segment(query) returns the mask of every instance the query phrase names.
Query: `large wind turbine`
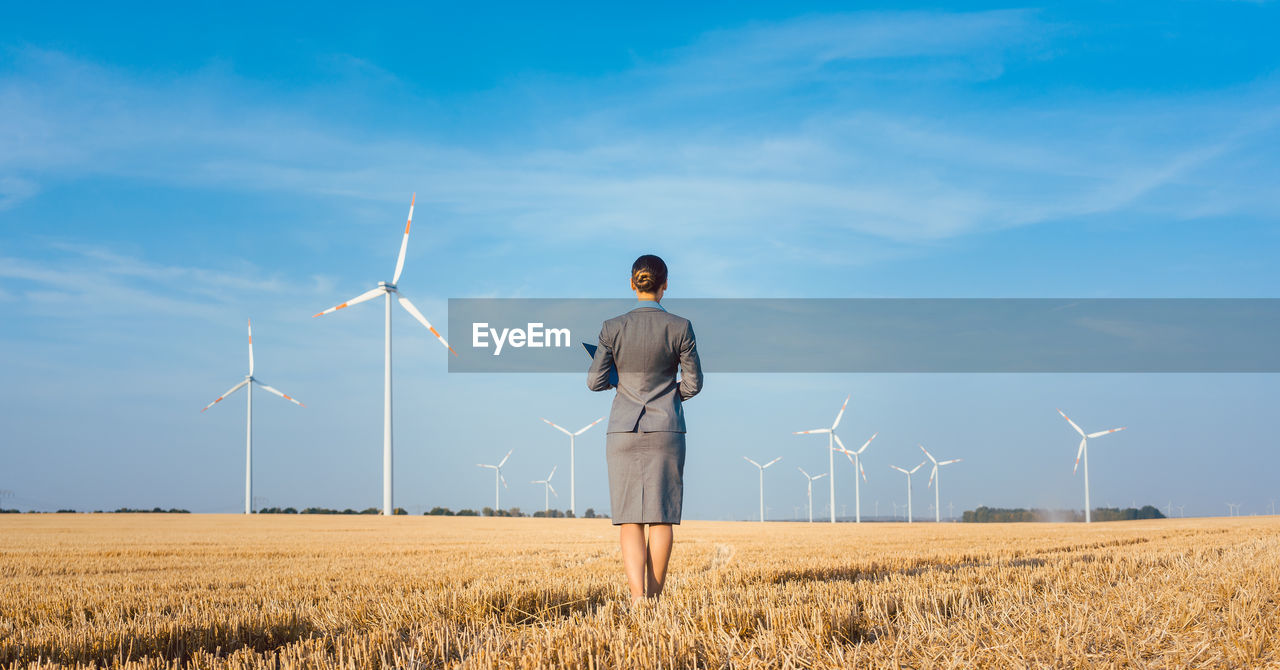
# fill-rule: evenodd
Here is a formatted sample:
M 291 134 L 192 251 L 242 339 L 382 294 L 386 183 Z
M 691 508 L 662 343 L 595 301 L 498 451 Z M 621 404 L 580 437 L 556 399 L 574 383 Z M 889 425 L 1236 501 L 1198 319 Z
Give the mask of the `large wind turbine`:
M 781 460 L 781 457 L 778 457 L 766 464 L 762 465 L 744 455 L 743 458 L 759 469 L 760 514 L 760 521 L 764 522 L 764 508 L 763 470 L 767 468 Z
M 248 321 L 249 371 L 243 380 L 201 410 L 203 412 L 243 387 L 247 387 L 246 453 L 245 506 L 245 514 L 252 514 L 252 509 L 252 386 L 256 384 L 266 390 L 300 406 L 305 406 L 301 402 L 262 382 L 254 377 L 254 362 L 251 320 Z
M 937 460 L 921 445 L 919 445 L 929 460 L 934 464 L 930 475 L 929 486 L 934 487 L 935 493 L 935 502 L 933 506 L 935 513 L 935 522 L 940 522 L 940 480 L 939 467 L 959 462 L 963 459 L 952 459 L 941 462 Z M 937 486 L 934 486 L 934 479 L 937 479 Z
M 903 473 L 907 476 L 907 523 L 913 522 L 912 502 L 912 483 L 911 476 L 921 468 L 926 463 L 923 461 L 909 471 L 896 465 L 890 465 L 890 467 Z
M 416 194 L 412 198 L 401 246 L 391 282 L 379 282 L 377 287 L 343 303 L 313 315 L 317 317 L 384 295 L 385 299 L 384 393 L 383 490 L 383 514 L 390 515 L 394 514 L 392 485 L 393 477 L 392 395 L 391 296 L 398 293 L 397 284 L 403 270 Z M 415 319 L 423 325 L 453 354 L 457 355 L 444 338 L 406 297 L 400 294 L 397 298 L 400 305 Z
M 829 446 L 828 450 L 829 460 L 829 474 L 834 472 L 834 431 L 838 426 L 851 396 L 847 396 L 839 411 L 835 420 L 830 428 L 817 429 L 802 431 L 797 431 L 792 434 L 828 434 L 829 438 Z M 829 503 L 830 513 L 830 522 L 835 524 L 835 478 L 833 474 L 829 479 L 830 491 L 830 499 Z
M 812 495 L 813 481 L 814 481 L 828 475 L 825 473 L 814 476 L 809 475 L 802 467 L 797 469 L 807 478 L 808 492 L 808 502 L 809 522 L 813 523 L 813 508 Z
M 1077 454 L 1073 474 L 1078 470 L 1083 456 L 1084 464 L 1085 506 L 1086 523 L 1091 522 L 1091 510 L 1088 473 L 1087 440 L 1126 429 L 1123 427 L 1087 434 L 1076 424 L 1063 413 L 1061 409 L 1056 409 L 1082 437 Z
M 861 474 L 862 481 L 866 481 L 865 471 L 861 466 L 859 457 L 869 446 L 878 434 L 878 431 L 861 446 L 858 450 L 854 451 L 846 449 L 838 436 L 833 434 L 834 440 L 839 447 L 837 450 L 847 456 L 854 467 L 855 491 L 855 521 L 860 524 L 860 491 L 859 474 Z
M 530 483 L 544 485 L 544 513 L 549 513 L 549 496 L 553 494 L 558 496 L 550 482 L 554 475 L 557 466 L 554 466 L 551 472 L 545 480 L 535 480 Z
M 570 437 L 570 484 L 571 488 L 570 511 L 576 517 L 575 469 L 575 440 L 576 436 L 580 435 L 604 419 L 603 416 L 575 432 L 572 432 L 544 418 L 541 419 L 547 424 L 564 433 Z
M 478 467 L 492 469 L 495 471 L 495 504 L 494 509 L 496 514 L 498 510 L 501 510 L 500 503 L 500 493 L 499 482 L 503 488 L 507 486 L 505 479 L 501 474 L 501 470 L 514 450 L 509 450 L 507 454 L 497 465 L 487 464 L 477 464 Z

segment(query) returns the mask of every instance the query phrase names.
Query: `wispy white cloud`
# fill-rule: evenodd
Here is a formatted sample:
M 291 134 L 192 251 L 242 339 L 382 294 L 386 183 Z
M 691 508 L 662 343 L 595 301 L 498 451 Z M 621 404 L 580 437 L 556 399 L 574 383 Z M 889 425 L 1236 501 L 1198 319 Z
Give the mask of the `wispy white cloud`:
M 357 130 L 330 122 L 323 113 L 284 102 L 248 82 L 209 72 L 158 81 L 44 52 L 29 52 L 18 71 L 0 80 L 0 206 L 35 196 L 44 181 L 103 175 L 193 187 L 396 200 L 420 183 L 430 185 L 420 196 L 466 223 L 503 231 L 510 238 L 574 237 L 604 227 L 623 232 L 679 233 L 694 241 L 716 239 L 750 227 L 778 245 L 781 229 L 802 224 L 815 241 L 828 232 L 855 235 L 901 244 L 917 244 L 1008 227 L 1139 208 L 1185 218 L 1212 195 L 1215 212 L 1263 213 L 1274 201 L 1223 183 L 1211 170 L 1251 140 L 1274 135 L 1277 97 L 1267 83 L 1207 98 L 1046 101 L 1032 107 L 954 113 L 945 108 L 905 110 L 891 101 L 860 94 L 861 79 L 885 77 L 852 66 L 872 62 L 916 72 L 952 58 L 997 77 L 1002 59 L 1012 50 L 1037 48 L 1057 30 L 1029 11 L 918 13 L 817 16 L 719 31 L 609 81 L 573 82 L 582 92 L 605 88 L 601 108 L 580 108 L 539 136 L 516 133 L 503 146 L 471 147 L 431 132 Z M 731 93 L 740 101 L 768 103 L 772 91 L 798 86 L 822 87 L 832 93 L 794 109 L 733 107 L 708 120 L 705 108 L 684 119 L 681 110 L 699 95 Z M 370 62 L 338 60 L 375 78 L 394 78 Z M 1150 198 L 1174 183 L 1178 190 L 1161 203 Z M 786 245 L 807 244 L 790 235 Z

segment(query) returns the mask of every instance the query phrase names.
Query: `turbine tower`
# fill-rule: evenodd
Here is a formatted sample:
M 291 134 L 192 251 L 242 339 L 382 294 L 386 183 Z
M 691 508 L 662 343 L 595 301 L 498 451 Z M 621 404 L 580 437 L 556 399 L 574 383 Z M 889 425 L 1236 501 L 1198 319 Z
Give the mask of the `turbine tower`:
M 487 464 L 477 464 L 478 467 L 492 469 L 495 471 L 495 504 L 494 508 L 496 516 L 497 511 L 501 509 L 500 504 L 500 493 L 499 482 L 502 487 L 507 487 L 507 483 L 501 473 L 501 470 L 514 450 L 509 450 L 507 454 L 497 465 Z
M 802 431 L 797 431 L 792 434 L 828 434 L 829 440 L 828 450 L 829 460 L 829 466 L 828 473 L 834 473 L 834 431 L 838 426 L 851 396 L 848 394 L 839 411 L 835 420 L 830 428 L 817 429 Z M 829 507 L 830 511 L 830 522 L 834 524 L 836 520 L 835 511 L 835 478 L 833 474 L 829 479 L 830 491 Z
M 401 246 L 391 282 L 379 282 L 377 287 L 345 302 L 314 315 L 318 317 L 384 295 L 385 299 L 384 380 L 383 499 L 383 515 L 393 515 L 393 489 L 392 386 L 392 363 L 391 296 L 399 293 L 397 285 L 403 270 L 416 194 L 412 198 Z M 397 301 L 412 317 L 426 327 L 453 355 L 457 355 L 444 338 L 406 297 L 398 294 Z
M 558 496 L 550 482 L 553 477 L 556 470 L 556 466 L 554 466 L 551 472 L 545 480 L 535 480 L 530 483 L 544 485 L 544 514 L 549 512 L 549 496 L 555 494 L 558 498 Z
M 766 464 L 762 465 L 743 455 L 744 459 L 759 469 L 760 514 L 760 520 L 762 523 L 765 519 L 764 514 L 765 510 L 764 503 L 763 470 L 767 468 L 781 460 L 781 457 L 778 457 Z
M 544 418 L 540 419 L 547 424 L 569 436 L 570 440 L 570 485 L 571 489 L 570 510 L 573 516 L 576 517 L 575 460 L 575 438 L 583 433 L 604 419 L 603 416 L 575 432 L 572 432 Z
M 812 499 L 813 485 L 813 481 L 827 476 L 827 472 L 814 476 L 809 475 L 802 467 L 797 469 L 806 477 L 808 489 L 807 493 L 808 497 L 808 506 L 809 522 L 813 523 L 813 503 Z
M 952 459 L 939 462 L 922 445 L 918 445 L 933 464 L 929 482 L 929 486 L 934 488 L 935 492 L 935 502 L 933 506 L 935 513 L 935 522 L 940 523 L 940 480 L 939 467 L 960 462 L 963 459 Z M 937 479 L 937 487 L 933 486 L 935 478 Z
M 907 523 L 913 522 L 912 501 L 912 483 L 911 476 L 921 468 L 926 463 L 923 461 L 909 471 L 896 465 L 890 465 L 890 467 L 903 473 L 907 476 L 907 503 L 906 507 Z
M 869 439 L 857 451 L 851 451 L 845 448 L 839 437 L 833 433 L 834 440 L 839 447 L 836 451 L 838 451 L 846 455 L 854 466 L 855 484 L 855 521 L 860 524 L 860 491 L 859 474 L 861 474 L 862 481 L 866 481 L 865 471 L 862 467 L 860 461 L 860 456 L 869 446 L 878 434 L 878 431 Z
M 277 395 L 299 406 L 306 406 L 292 397 L 262 382 L 253 376 L 254 370 L 254 361 L 251 320 L 248 320 L 248 333 L 249 367 L 248 374 L 241 381 L 201 410 L 203 412 L 221 401 L 243 387 L 247 387 L 246 451 L 245 496 L 245 514 L 251 514 L 253 509 L 252 482 L 252 411 L 253 407 L 252 396 L 253 385 L 257 385 L 269 392 Z
M 1126 429 L 1123 427 L 1087 434 L 1076 424 L 1063 413 L 1061 409 L 1056 409 L 1059 413 L 1082 437 L 1080 442 L 1073 471 L 1074 475 L 1080 465 L 1082 456 L 1084 461 L 1085 509 L 1086 523 L 1091 523 L 1091 510 L 1088 471 L 1088 459 L 1087 440 Z

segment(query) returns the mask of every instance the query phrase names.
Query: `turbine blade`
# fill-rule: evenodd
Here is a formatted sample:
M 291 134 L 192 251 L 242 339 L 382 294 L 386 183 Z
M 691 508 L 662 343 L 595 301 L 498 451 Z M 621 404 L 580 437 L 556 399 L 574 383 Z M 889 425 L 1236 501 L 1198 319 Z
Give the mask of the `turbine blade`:
M 406 297 L 400 295 L 397 300 L 406 311 L 429 330 L 453 355 L 457 356 L 457 354 L 447 342 L 443 336 L 439 333 L 421 313 Z
M 842 453 L 848 454 L 850 453 L 847 449 L 843 444 L 838 435 L 833 433 L 833 437 L 835 442 L 838 446 L 838 448 L 833 448 L 834 451 L 838 451 Z
M 1089 438 L 1094 438 L 1098 437 L 1115 432 L 1121 431 L 1125 429 L 1125 427 L 1121 427 L 1114 429 L 1106 430 L 1093 433 L 1086 436 Z
M 334 312 L 352 305 L 358 304 L 376 297 L 384 293 L 384 289 L 380 287 L 368 291 L 354 298 L 316 314 L 312 317 L 317 317 Z
M 248 383 L 248 379 L 245 379 L 220 396 L 201 410 L 202 412 L 206 410 L 232 394 Z
M 1077 472 L 1079 465 L 1081 457 L 1086 446 L 1087 437 L 1083 437 L 1079 445 L 1077 455 L 1075 461 L 1075 465 L 1073 468 L 1073 475 Z
M 605 417 L 601 417 L 590 424 L 574 433 L 572 434 L 575 436 L 582 434 L 595 425 L 603 421 Z
M 566 429 L 542 417 L 541 420 L 558 430 L 568 435 L 572 436 L 572 433 Z
M 252 376 L 254 371 L 254 364 L 253 343 L 252 334 L 251 319 L 248 320 L 248 339 L 249 361 L 249 375 Z
M 862 447 L 854 453 L 860 454 L 867 449 L 872 442 L 878 435 L 878 431 L 872 435 Z
M 763 466 L 761 467 L 763 468 L 767 468 L 783 459 L 781 458 L 783 457 L 778 457 Z
M 866 482 L 868 481 L 865 472 L 865 470 L 862 465 L 860 461 L 859 460 L 858 467 L 861 473 L 863 481 Z
M 513 452 L 513 449 L 508 451 L 508 452 L 500 462 L 497 467 L 502 467 L 507 461 Z
M 936 476 L 938 471 L 938 465 L 935 464 L 931 472 L 928 487 L 931 487 Z
M 950 464 L 956 463 L 961 461 L 964 459 L 950 459 L 952 460 L 943 461 L 938 463 L 939 466 L 944 466 Z
M 814 480 L 820 479 L 827 476 L 828 473 L 823 473 L 813 477 Z
M 828 428 L 823 428 L 821 429 L 816 429 L 801 431 L 796 431 L 792 434 L 823 434 L 833 432 Z
M 922 446 L 924 445 L 919 445 L 922 450 L 925 454 L 929 460 L 936 464 L 937 462 L 935 458 Z
M 799 467 L 796 468 L 808 479 L 812 479 L 812 478 L 803 468 Z
M 555 473 L 558 466 L 553 466 L 553 468 L 547 479 L 548 483 L 553 478 Z
M 851 394 L 846 396 L 846 398 L 842 405 L 832 426 L 831 429 L 833 431 L 837 428 L 847 407 Z
M 499 472 L 499 479 L 501 482 L 504 488 L 509 488 L 504 476 L 501 475 L 500 470 Z
M 750 457 L 743 456 L 743 457 L 746 461 L 759 468 L 761 467 L 760 464 L 749 458 Z
M 901 472 L 905 474 L 911 474 L 907 470 L 898 466 L 894 465 L 890 465 L 890 467 Z
M 919 464 L 914 468 L 907 474 L 913 474 L 926 464 L 923 460 L 920 464 Z
M 277 395 L 300 406 L 306 406 L 296 399 L 260 381 L 254 381 L 264 390 Z
M 1062 417 L 1067 420 L 1070 425 L 1080 434 L 1083 436 L 1085 435 L 1084 431 L 1068 417 L 1060 409 L 1056 409 Z
M 558 494 L 554 488 L 555 487 L 551 486 L 549 482 L 546 485 L 552 495 L 558 498 Z
M 412 197 L 403 238 L 394 272 L 392 284 L 397 284 L 402 272 L 404 264 L 409 236 L 410 229 L 414 208 L 416 201 L 416 192 Z

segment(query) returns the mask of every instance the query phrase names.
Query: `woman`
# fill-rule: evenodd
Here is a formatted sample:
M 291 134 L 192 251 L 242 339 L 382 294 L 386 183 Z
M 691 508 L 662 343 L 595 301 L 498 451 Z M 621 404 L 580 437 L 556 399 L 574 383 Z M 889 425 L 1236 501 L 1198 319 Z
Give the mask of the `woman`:
M 615 388 L 609 379 L 616 369 L 617 389 L 609 418 L 606 447 L 613 524 L 619 526 L 622 557 L 633 604 L 647 597 L 656 599 L 662 592 L 673 541 L 672 525 L 681 521 L 686 430 L 681 403 L 699 393 L 703 382 L 693 330 L 688 320 L 669 313 L 659 304 L 667 288 L 667 266 L 655 255 L 642 255 L 633 263 L 630 282 L 639 302 L 629 312 L 604 322 L 599 337 L 599 344 L 588 373 L 588 386 L 593 392 Z

